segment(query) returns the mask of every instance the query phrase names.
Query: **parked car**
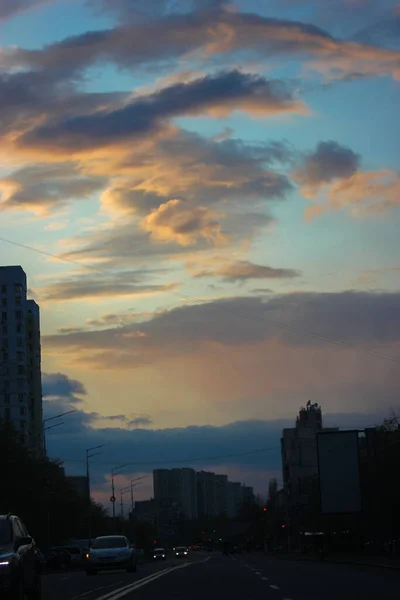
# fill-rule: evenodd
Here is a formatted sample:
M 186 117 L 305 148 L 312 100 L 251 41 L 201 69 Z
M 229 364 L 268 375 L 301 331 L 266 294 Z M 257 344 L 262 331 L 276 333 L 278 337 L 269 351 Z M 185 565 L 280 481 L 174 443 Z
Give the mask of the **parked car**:
M 70 564 L 71 568 L 81 568 L 85 563 L 85 558 L 87 551 L 83 548 L 72 546 L 66 546 L 62 548 L 67 552 L 68 552 L 71 558 L 71 562 Z
M 124 536 L 120 535 L 106 536 L 97 537 L 93 542 L 86 556 L 86 575 L 95 575 L 99 570 L 120 569 L 125 569 L 129 572 L 135 572 L 137 569 L 135 550 L 130 544 L 128 539 Z
M 14 600 L 21 600 L 26 598 L 30 600 L 40 600 L 41 596 L 41 589 L 40 562 L 35 541 L 29 534 L 25 526 L 17 516 L 9 514 L 7 515 L 0 515 L 0 596 L 2 599 L 7 592 Z
M 153 560 L 166 560 L 166 550 L 163 548 L 155 548 L 153 552 Z

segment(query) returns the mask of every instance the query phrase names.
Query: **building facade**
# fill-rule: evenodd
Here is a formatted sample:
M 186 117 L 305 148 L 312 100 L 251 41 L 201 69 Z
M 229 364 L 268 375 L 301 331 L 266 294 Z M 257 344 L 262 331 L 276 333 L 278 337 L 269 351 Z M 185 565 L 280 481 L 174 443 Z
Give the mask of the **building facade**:
M 283 429 L 281 443 L 282 465 L 283 481 L 289 508 L 299 507 L 305 505 L 308 499 L 307 492 L 307 481 L 318 475 L 317 433 L 321 431 L 334 431 L 338 428 L 323 428 L 321 407 L 317 404 L 313 404 L 309 401 L 306 406 L 301 408 L 294 427 Z
M 177 468 L 172 470 L 158 469 L 153 471 L 153 475 L 154 497 L 157 503 L 172 503 L 180 508 L 182 515 L 187 519 L 196 519 L 198 515 L 197 500 L 196 472 L 190 468 Z
M 0 271 L 0 395 L 0 416 L 6 420 L 11 421 L 19 435 L 20 441 L 38 454 L 43 453 L 43 428 L 42 405 L 40 328 L 40 317 L 38 305 L 32 300 L 27 300 L 27 283 L 26 274 L 20 266 L 1 266 Z

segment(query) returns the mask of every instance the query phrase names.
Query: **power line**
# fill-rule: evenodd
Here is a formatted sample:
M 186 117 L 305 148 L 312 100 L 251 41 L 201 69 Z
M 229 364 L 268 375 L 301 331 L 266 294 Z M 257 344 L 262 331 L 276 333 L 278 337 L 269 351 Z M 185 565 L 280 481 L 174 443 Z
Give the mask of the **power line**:
M 328 344 L 336 346 L 343 347 L 365 354 L 391 362 L 395 364 L 400 364 L 400 360 L 398 358 L 372 351 L 341 340 L 333 339 L 327 336 L 306 330 L 297 327 L 276 322 L 265 318 L 220 306 L 215 303 L 211 305 L 209 300 L 201 299 L 188 295 L 165 289 L 164 293 L 170 294 L 182 299 L 189 300 L 196 303 L 209 305 L 214 309 L 247 319 L 265 323 L 274 327 L 291 332 L 321 340 Z M 116 277 L 111 272 L 94 267 L 74 260 L 27 245 L 0 236 L 0 241 L 13 245 L 62 261 L 74 264 L 86 269 L 108 277 Z

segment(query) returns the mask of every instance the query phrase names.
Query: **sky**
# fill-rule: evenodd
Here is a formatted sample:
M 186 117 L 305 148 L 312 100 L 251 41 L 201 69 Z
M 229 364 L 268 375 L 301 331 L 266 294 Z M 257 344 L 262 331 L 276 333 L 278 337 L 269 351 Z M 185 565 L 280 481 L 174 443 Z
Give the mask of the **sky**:
M 75 408 L 62 425 L 47 432 L 48 453 L 63 460 L 67 473 L 84 474 L 85 449 L 105 443 L 91 464 L 94 496 L 108 504 L 111 468 L 130 462 L 116 480 L 121 487 L 134 476 L 147 475 L 137 490 L 138 499 L 152 495 L 151 472 L 153 467 L 191 466 L 227 474 L 265 494 L 270 476 L 281 480 L 279 441 L 282 427 L 292 426 L 298 411 L 309 399 L 322 405 L 326 425 L 363 428 L 400 409 L 400 241 L 400 120 L 400 3 L 396 0 L 151 0 L 0 0 L 0 265 L 21 265 L 28 275 L 29 293 L 41 306 L 44 411 L 46 418 Z

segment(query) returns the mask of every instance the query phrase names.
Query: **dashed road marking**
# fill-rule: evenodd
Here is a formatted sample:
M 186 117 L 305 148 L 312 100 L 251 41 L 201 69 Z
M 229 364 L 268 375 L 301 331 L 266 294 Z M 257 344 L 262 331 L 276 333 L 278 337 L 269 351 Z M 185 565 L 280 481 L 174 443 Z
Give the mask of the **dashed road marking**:
M 269 586 L 271 589 L 278 590 L 280 589 L 279 586 L 275 585 L 271 585 Z
M 261 575 L 261 573 L 259 572 L 255 572 L 256 575 Z
M 268 581 L 268 579 L 269 578 L 265 577 L 260 578 L 265 581 Z

